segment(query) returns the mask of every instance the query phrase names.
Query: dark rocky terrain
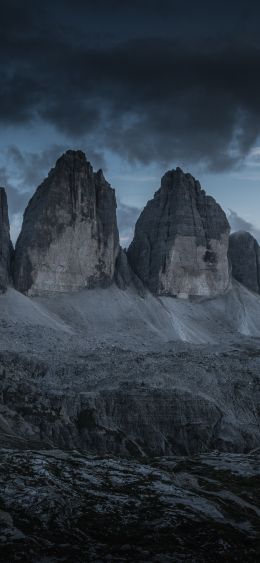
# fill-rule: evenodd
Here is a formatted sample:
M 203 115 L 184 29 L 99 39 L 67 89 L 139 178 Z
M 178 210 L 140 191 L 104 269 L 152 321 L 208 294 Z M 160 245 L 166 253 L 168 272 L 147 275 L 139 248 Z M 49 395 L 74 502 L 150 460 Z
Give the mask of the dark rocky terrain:
M 231 345 L 226 348 L 184 345 L 163 346 L 161 351 L 135 351 L 102 345 L 87 352 L 82 352 L 72 360 L 65 356 L 62 362 L 53 355 L 50 362 L 26 355 L 1 353 L 1 382 L 0 429 L 1 443 L 9 446 L 14 443 L 28 444 L 34 442 L 50 447 L 77 449 L 87 452 L 144 458 L 153 456 L 178 455 L 190 455 L 214 450 L 245 453 L 260 447 L 260 350 L 257 343 L 249 339 L 242 343 Z
M 0 297 L 1 318 L 0 327 L 0 432 L 1 446 L 0 469 L 0 558 L 4 562 L 44 563 L 99 561 L 159 562 L 178 561 L 211 562 L 213 549 L 215 561 L 259 561 L 259 461 L 257 453 L 260 447 L 259 398 L 260 392 L 259 297 L 238 285 L 224 297 L 194 303 L 170 298 L 141 297 L 135 290 L 121 290 L 114 286 L 71 294 L 29 298 L 10 289 Z
M 104 562 L 149 562 L 164 563 L 197 562 L 201 563 L 224 562 L 240 562 L 257 563 L 260 555 L 259 520 L 260 514 L 260 457 L 256 453 L 246 456 L 212 453 L 191 458 L 185 457 L 161 458 L 143 462 L 110 457 L 98 457 L 57 450 L 44 450 L 2 449 L 0 464 L 0 525 L 1 561 L 28 563 L 64 562 L 69 563 Z

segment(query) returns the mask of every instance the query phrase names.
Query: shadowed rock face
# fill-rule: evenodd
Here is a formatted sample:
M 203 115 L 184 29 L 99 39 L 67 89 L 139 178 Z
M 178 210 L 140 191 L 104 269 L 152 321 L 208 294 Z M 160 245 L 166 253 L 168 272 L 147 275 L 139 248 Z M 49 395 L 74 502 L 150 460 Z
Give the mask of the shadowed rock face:
M 230 229 L 225 213 L 212 197 L 206 195 L 199 183 L 190 174 L 186 174 L 178 168 L 167 173 L 162 177 L 161 187 L 155 194 L 153 199 L 149 201 L 137 221 L 134 238 L 128 250 L 128 257 L 131 265 L 136 273 L 152 292 L 161 295 L 169 295 L 185 297 L 192 295 L 211 296 L 223 293 L 230 286 L 230 274 L 227 254 L 229 233 Z
M 50 291 L 61 292 L 99 285 L 109 285 L 113 280 L 115 263 L 119 247 L 119 241 L 116 217 L 116 203 L 114 191 L 106 181 L 101 170 L 95 173 L 82 151 L 67 151 L 57 162 L 55 168 L 51 170 L 48 176 L 38 188 L 29 203 L 24 215 L 22 230 L 16 245 L 14 275 L 15 285 L 18 290 L 31 295 Z
M 67 349 L 70 345 L 70 357 L 61 343 L 63 362 L 55 353 L 53 344 L 50 339 L 49 359 L 38 360 L 37 356 L 41 354 L 39 344 L 34 356 L 27 353 L 20 354 L 0 351 L 0 442 L 2 447 L 23 444 L 29 448 L 34 444 L 41 448 L 47 445 L 51 447 L 89 452 L 99 455 L 117 455 L 131 457 L 155 457 L 167 455 L 195 455 L 213 450 L 242 453 L 258 450 L 260 445 L 259 404 L 260 396 L 259 377 L 260 355 L 252 341 L 242 341 L 234 348 L 218 349 L 214 346 L 194 347 L 187 345 L 178 348 L 171 343 L 160 351 L 143 353 L 109 346 L 100 346 L 87 352 L 69 344 L 67 339 Z M 77 338 L 70 338 L 72 343 Z
M 0 292 L 4 292 L 11 278 L 11 266 L 13 255 L 13 247 L 10 238 L 10 234 L 8 212 L 7 198 L 6 193 L 4 188 L 0 188 Z
M 232 273 L 235 279 L 236 279 L 249 289 L 260 294 L 260 248 L 258 243 L 254 237 L 249 232 L 243 231 L 238 231 L 230 235 L 229 244 L 229 255 L 232 266 Z

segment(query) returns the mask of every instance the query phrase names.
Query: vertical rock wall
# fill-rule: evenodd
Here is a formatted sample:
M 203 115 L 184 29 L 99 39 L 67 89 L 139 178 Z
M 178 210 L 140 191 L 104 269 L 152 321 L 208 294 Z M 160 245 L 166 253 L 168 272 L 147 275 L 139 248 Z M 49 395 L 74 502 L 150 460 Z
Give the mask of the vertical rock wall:
M 235 279 L 254 292 L 260 293 L 260 248 L 258 242 L 249 232 L 241 231 L 230 234 L 229 245 L 229 254 L 232 267 L 232 273 Z
M 51 170 L 48 176 L 38 188 L 30 201 L 24 214 L 23 226 L 16 245 L 14 275 L 15 287 L 20 291 L 31 295 L 50 291 L 55 292 L 69 291 L 97 285 L 108 285 L 113 281 L 116 258 L 119 250 L 119 239 L 116 218 L 116 201 L 114 191 L 104 178 L 102 171 L 95 173 L 82 151 L 67 151 L 57 162 L 55 168 Z
M 153 199 L 149 201 L 137 221 L 134 238 L 128 250 L 128 258 L 134 271 L 153 293 L 160 295 L 168 295 L 186 297 L 191 295 L 206 296 L 212 296 L 223 293 L 230 287 L 230 275 L 228 259 L 228 243 L 230 227 L 224 212 L 212 197 L 208 196 L 197 181 L 190 174 L 186 174 L 178 168 L 167 173 L 162 177 L 161 187 L 155 194 Z

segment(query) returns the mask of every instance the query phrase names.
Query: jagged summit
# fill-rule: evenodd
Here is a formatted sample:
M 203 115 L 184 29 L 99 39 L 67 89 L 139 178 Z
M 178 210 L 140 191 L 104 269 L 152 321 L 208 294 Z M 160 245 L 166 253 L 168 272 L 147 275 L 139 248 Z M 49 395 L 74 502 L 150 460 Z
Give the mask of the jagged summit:
M 56 165 L 59 165 L 60 163 L 71 162 L 71 161 L 75 162 L 76 160 L 81 161 L 86 163 L 88 162 L 86 156 L 86 154 L 81 150 L 75 150 L 69 149 L 63 153 L 56 161 Z
M 13 247 L 10 238 L 10 232 L 8 212 L 8 208 L 6 192 L 4 188 L 0 186 L 0 292 L 5 291 L 7 286 L 10 281 L 13 255 Z
M 76 160 L 80 160 L 86 162 L 88 162 L 86 156 L 86 155 L 82 150 L 78 149 L 78 150 L 69 149 L 63 153 L 57 160 L 57 163 L 71 160 L 75 161 Z
M 52 175 L 52 173 L 57 172 L 58 169 L 70 170 L 72 169 L 77 170 L 84 168 L 89 171 L 89 175 L 93 174 L 93 168 L 91 164 L 88 160 L 86 155 L 83 151 L 79 150 L 73 150 L 69 149 L 62 154 L 57 160 L 54 168 L 51 169 L 48 176 Z
M 256 239 L 248 231 L 238 231 L 230 234 L 229 245 L 229 255 L 232 266 L 232 273 L 235 279 L 236 279 L 249 289 L 260 294 L 260 248 Z
M 136 224 L 134 239 L 128 250 L 128 257 L 131 265 L 136 273 L 152 292 L 159 294 L 182 296 L 196 295 L 211 296 L 223 293 L 229 287 L 230 277 L 227 253 L 230 227 L 224 212 L 212 197 L 207 195 L 198 182 L 191 174 L 183 172 L 181 168 L 177 168 L 168 172 L 162 177 L 160 189 L 155 193 L 154 198 L 147 203 Z
M 119 238 L 116 219 L 116 204 L 115 193 L 100 171 L 94 173 L 91 165 L 82 151 L 69 150 L 58 159 L 54 167 L 32 197 L 25 211 L 22 229 L 16 245 L 15 254 L 14 283 L 17 289 L 25 293 L 32 294 L 50 291 L 68 291 L 98 285 L 107 285 L 113 281 L 115 264 L 119 248 Z

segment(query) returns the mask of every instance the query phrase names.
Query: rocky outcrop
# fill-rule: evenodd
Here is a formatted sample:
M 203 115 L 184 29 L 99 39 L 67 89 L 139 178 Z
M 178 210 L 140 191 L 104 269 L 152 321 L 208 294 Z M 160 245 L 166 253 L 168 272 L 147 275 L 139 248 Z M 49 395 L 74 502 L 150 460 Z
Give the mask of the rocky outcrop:
M 114 277 L 114 269 L 119 247 L 119 241 L 116 217 L 116 207 L 115 192 L 106 181 L 101 170 L 95 173 L 83 152 L 69 150 L 57 162 L 55 167 L 39 187 L 29 203 L 24 215 L 22 230 L 17 242 L 15 253 L 14 279 L 16 288 L 20 291 L 32 295 L 50 291 L 61 292 L 99 285 L 105 286 L 111 283 Z
M 232 273 L 234 278 L 249 289 L 260 294 L 260 248 L 257 241 L 249 232 L 243 231 L 238 231 L 230 235 L 229 244 L 229 255 L 232 266 Z
M 10 238 L 10 233 L 8 211 L 7 196 L 4 188 L 0 188 L 0 292 L 4 292 L 7 286 L 10 281 L 11 275 L 11 271 L 13 255 L 13 247 Z
M 134 238 L 128 250 L 128 258 L 134 271 L 153 293 L 161 295 L 168 295 L 184 297 L 195 295 L 202 296 L 212 296 L 223 293 L 230 287 L 230 273 L 227 253 L 230 227 L 224 212 L 212 197 L 206 195 L 199 182 L 179 168 L 166 173 L 162 178 L 161 187 L 155 194 L 153 199 L 149 201 L 137 221 Z

